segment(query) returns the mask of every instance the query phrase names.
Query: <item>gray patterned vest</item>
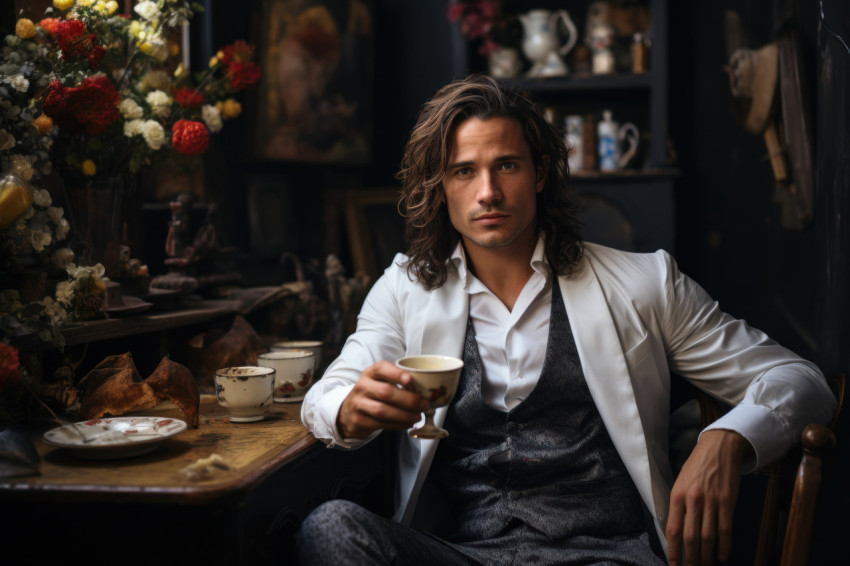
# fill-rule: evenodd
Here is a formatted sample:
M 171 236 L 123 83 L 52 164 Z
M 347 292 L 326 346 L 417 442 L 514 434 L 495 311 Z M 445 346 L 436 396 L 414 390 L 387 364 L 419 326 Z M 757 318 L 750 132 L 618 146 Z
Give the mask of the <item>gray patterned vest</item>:
M 519 521 L 554 539 L 577 536 L 614 537 L 645 532 L 648 528 L 642 501 L 608 434 L 586 384 L 559 287 L 554 283 L 548 343 L 542 373 L 536 386 L 528 397 L 507 413 L 485 404 L 481 390 L 482 366 L 471 320 L 468 324 L 464 353 L 464 368 L 457 394 L 449 409 L 444 426 L 451 435 L 440 442 L 431 475 L 449 502 L 457 522 L 451 541 L 462 542 L 496 538 Z

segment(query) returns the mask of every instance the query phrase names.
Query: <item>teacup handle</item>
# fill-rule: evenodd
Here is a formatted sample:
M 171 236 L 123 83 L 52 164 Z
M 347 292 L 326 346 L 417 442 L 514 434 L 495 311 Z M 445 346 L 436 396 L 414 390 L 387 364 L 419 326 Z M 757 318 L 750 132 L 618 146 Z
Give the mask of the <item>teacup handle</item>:
M 629 146 L 625 152 L 621 154 L 618 164 L 620 168 L 623 168 L 636 153 L 639 141 L 639 129 L 632 123 L 624 123 L 618 131 L 618 139 L 621 143 L 624 140 L 628 140 Z
M 550 26 L 553 30 L 556 29 L 557 21 L 559 19 L 563 22 L 568 32 L 568 37 L 567 42 L 557 51 L 561 56 L 565 56 L 576 44 L 578 37 L 577 30 L 573 22 L 570 18 L 566 10 L 556 10 L 550 19 Z

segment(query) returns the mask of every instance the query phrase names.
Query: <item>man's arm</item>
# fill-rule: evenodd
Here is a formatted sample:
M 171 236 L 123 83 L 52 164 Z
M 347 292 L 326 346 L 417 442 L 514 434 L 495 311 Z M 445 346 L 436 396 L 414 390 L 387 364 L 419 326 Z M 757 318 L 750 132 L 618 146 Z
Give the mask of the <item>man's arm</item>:
M 674 484 L 671 496 L 670 511 L 666 527 L 666 534 L 668 545 L 668 558 L 671 566 L 677 566 L 683 563 L 682 550 L 687 565 L 713 565 L 716 548 L 718 561 L 726 561 L 730 557 L 732 532 L 733 513 L 740 483 L 741 466 L 744 458 L 753 456 L 752 446 L 737 432 L 725 430 L 711 430 L 702 434 L 692 453 L 685 463 Z
M 379 373 L 372 367 L 382 360 L 396 360 L 405 354 L 404 304 L 403 295 L 410 283 L 401 267 L 404 257 L 397 256 L 394 263 L 372 287 L 359 313 L 357 329 L 347 340 L 341 352 L 307 394 L 302 404 L 301 417 L 304 424 L 317 438 L 329 446 L 347 449 L 357 448 L 377 433 L 381 427 L 366 425 L 373 432 L 362 437 L 363 423 L 355 424 L 357 436 L 348 436 L 351 430 L 344 431 L 339 428 L 338 418 L 344 402 L 351 409 L 353 400 L 358 400 L 358 413 L 363 414 L 363 402 L 367 405 L 366 414 L 371 414 L 376 407 L 368 408 L 368 400 L 383 399 L 391 384 L 396 390 L 400 377 L 391 369 Z M 397 414 L 388 416 L 399 427 L 404 418 Z M 389 405 L 398 404 L 398 400 L 390 400 Z M 376 414 L 379 420 L 386 417 Z

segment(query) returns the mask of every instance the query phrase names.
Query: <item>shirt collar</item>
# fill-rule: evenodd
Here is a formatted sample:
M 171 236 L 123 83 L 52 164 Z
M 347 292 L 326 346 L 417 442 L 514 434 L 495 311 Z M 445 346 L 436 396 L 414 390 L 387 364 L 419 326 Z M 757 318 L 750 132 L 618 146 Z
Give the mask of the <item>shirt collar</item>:
M 459 277 L 463 285 L 464 290 L 469 291 L 471 282 L 477 279 L 469 272 L 464 248 L 461 241 L 458 242 L 450 258 L 458 272 Z M 532 270 L 544 277 L 548 277 L 550 272 L 550 268 L 545 256 L 545 244 L 542 234 L 538 239 L 530 263 Z

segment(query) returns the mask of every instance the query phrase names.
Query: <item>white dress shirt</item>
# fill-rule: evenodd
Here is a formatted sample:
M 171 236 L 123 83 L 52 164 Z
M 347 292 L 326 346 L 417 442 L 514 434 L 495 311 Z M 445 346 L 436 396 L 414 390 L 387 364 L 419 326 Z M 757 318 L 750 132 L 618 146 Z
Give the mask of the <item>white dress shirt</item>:
M 503 302 L 467 269 L 465 254 L 462 244 L 458 244 L 451 258 L 458 270 L 464 291 L 469 295 L 469 311 L 475 331 L 475 337 L 483 366 L 482 391 L 486 403 L 493 408 L 506 412 L 522 402 L 536 386 L 542 371 L 548 341 L 549 323 L 551 311 L 552 283 L 549 267 L 545 260 L 543 240 L 539 239 L 530 263 L 533 273 L 522 290 L 512 310 L 508 309 Z

